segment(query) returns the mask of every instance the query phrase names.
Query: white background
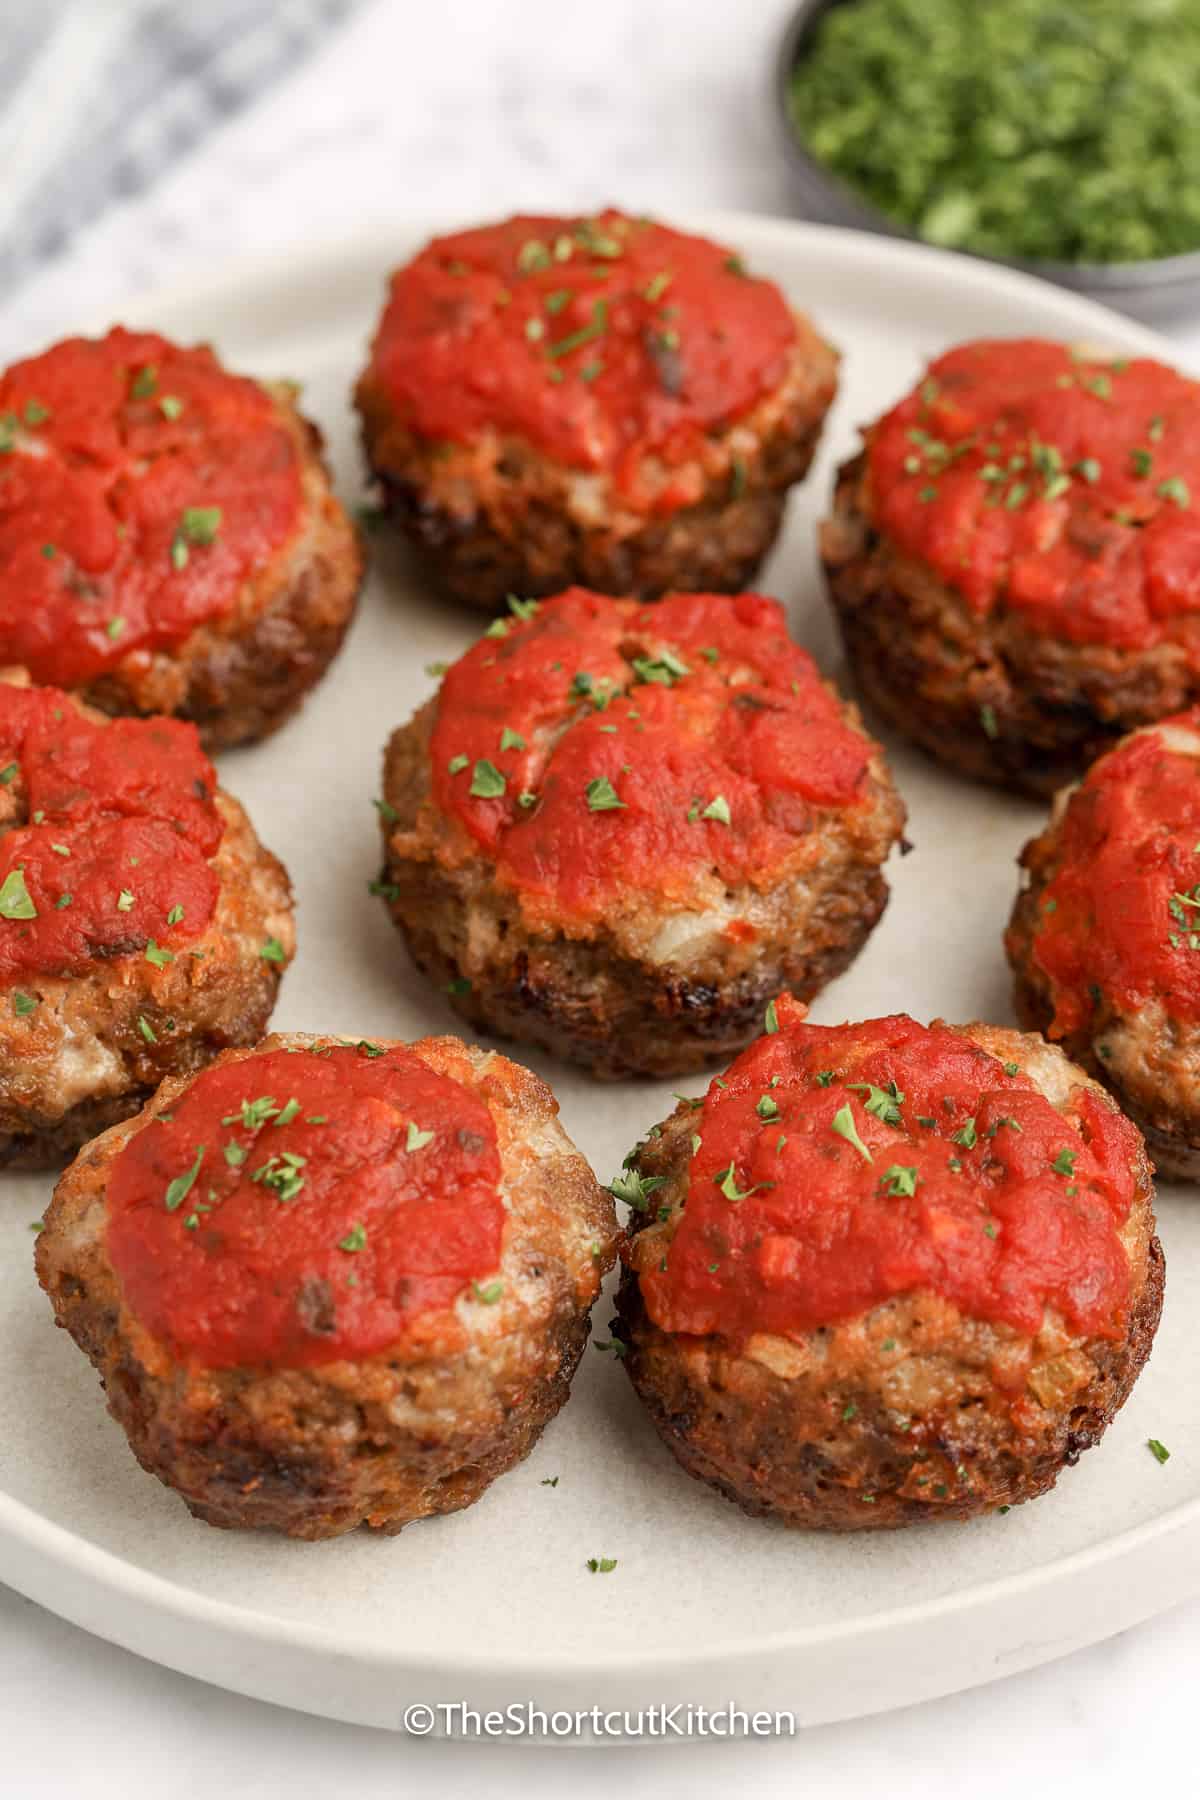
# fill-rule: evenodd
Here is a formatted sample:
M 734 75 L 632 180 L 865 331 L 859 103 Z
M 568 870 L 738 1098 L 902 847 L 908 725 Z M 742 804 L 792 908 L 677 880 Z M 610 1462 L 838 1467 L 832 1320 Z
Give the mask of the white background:
M 788 5 L 771 0 L 375 0 L 302 71 L 171 173 L 146 197 L 106 216 L 64 257 L 0 307 L 0 355 L 36 349 L 61 330 L 117 312 L 122 299 L 277 250 L 297 250 L 414 212 L 467 220 L 530 205 L 725 206 L 786 213 L 792 196 L 768 96 L 769 61 Z M 503 1797 L 554 1793 L 701 1796 L 753 1781 L 759 1795 L 915 1793 L 949 1785 L 972 1799 L 1088 1787 L 1093 1800 L 1151 1782 L 1166 1794 L 1193 1788 L 1194 1713 L 1200 1676 L 1200 1607 L 1191 1606 L 1062 1663 L 950 1700 L 774 1743 L 597 1752 L 432 1744 L 336 1725 L 260 1705 L 174 1675 L 88 1637 L 0 1587 L 0 1796 L 127 1796 L 131 1789 L 187 1800 L 249 1800 L 286 1791 L 305 1800 L 479 1791 Z M 1181 358 L 1200 357 L 1200 318 L 1179 339 Z

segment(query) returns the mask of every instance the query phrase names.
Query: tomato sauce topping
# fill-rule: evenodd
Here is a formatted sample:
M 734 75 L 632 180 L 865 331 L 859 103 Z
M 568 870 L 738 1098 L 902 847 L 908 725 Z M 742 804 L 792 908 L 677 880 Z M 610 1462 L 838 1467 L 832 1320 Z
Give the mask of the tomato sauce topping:
M 1134 736 L 1096 762 L 1070 800 L 1059 827 L 1055 874 L 1042 893 L 1032 957 L 1050 982 L 1055 1013 L 1050 1035 L 1060 1038 L 1088 1024 L 1102 1003 L 1124 1015 L 1160 999 L 1171 1017 L 1200 1021 L 1200 711 L 1199 707 Z M 1193 753 L 1171 747 L 1172 731 L 1190 733 Z
M 1037 631 L 1071 642 L 1140 650 L 1165 640 L 1180 641 L 1200 660 L 1200 388 L 1155 360 L 1094 360 L 1059 344 L 1034 340 L 980 341 L 956 348 L 933 363 L 926 378 L 871 433 L 868 455 L 870 503 L 875 522 L 905 553 L 926 563 L 983 618 L 1004 606 Z
M 215 802 L 216 776 L 192 725 L 163 719 L 121 719 L 102 724 L 82 717 L 62 691 L 0 685 L 0 936 L 0 982 L 77 974 L 96 961 L 142 953 L 162 967 L 210 924 L 220 885 L 211 864 L 224 830 Z
M 143 1326 L 180 1356 L 214 1368 L 264 1364 L 297 1367 L 378 1354 L 407 1336 L 428 1315 L 443 1312 L 474 1285 L 483 1300 L 499 1299 L 497 1275 L 506 1213 L 499 1189 L 501 1168 L 495 1128 L 484 1100 L 407 1049 L 363 1044 L 272 1050 L 200 1073 L 171 1111 L 133 1135 L 113 1165 L 107 1189 L 107 1250 L 126 1302 Z
M 869 740 L 845 722 L 840 704 L 824 687 L 813 660 L 788 638 L 780 604 L 760 596 L 671 595 L 651 607 L 573 589 L 547 602 L 517 602 L 519 617 L 498 622 L 445 676 L 431 746 L 434 799 L 495 859 L 500 874 L 520 892 L 527 912 L 601 920 L 614 897 L 635 888 L 685 908 L 694 901 L 696 881 L 710 870 L 729 886 L 774 877 L 820 853 L 812 830 L 817 812 L 863 804 L 868 795 Z
M 786 302 L 773 283 L 753 277 L 727 248 L 610 210 L 593 219 L 528 216 L 434 240 L 413 262 L 395 273 L 369 368 L 402 423 L 426 438 L 464 444 L 489 427 L 523 439 L 572 467 L 611 472 L 625 489 L 636 485 L 637 465 L 651 452 L 671 466 L 695 457 L 703 439 L 745 413 L 783 379 L 798 332 Z
M 26 666 L 37 681 L 72 687 L 88 682 L 128 657 L 174 647 L 197 626 L 229 614 L 244 583 L 299 527 L 302 497 L 297 451 L 268 394 L 256 383 L 224 372 L 208 348 L 181 349 L 158 336 L 115 329 L 102 340 L 70 339 L 0 375 L 0 662 Z
M 803 1023 L 803 1010 L 785 995 L 776 1002 L 779 1029 L 755 1042 L 710 1089 L 698 1118 L 685 1207 L 663 1268 L 639 1277 L 651 1318 L 665 1330 L 743 1339 L 756 1332 L 797 1336 L 854 1316 L 895 1296 L 931 1289 L 970 1317 L 1036 1331 L 1046 1306 L 1056 1308 L 1079 1333 L 1119 1336 L 1130 1298 L 1130 1271 L 1118 1233 L 1133 1203 L 1137 1133 L 1092 1090 L 1080 1094 L 1069 1117 L 1060 1116 L 1026 1076 L 945 1027 L 923 1027 L 904 1015 L 832 1028 Z

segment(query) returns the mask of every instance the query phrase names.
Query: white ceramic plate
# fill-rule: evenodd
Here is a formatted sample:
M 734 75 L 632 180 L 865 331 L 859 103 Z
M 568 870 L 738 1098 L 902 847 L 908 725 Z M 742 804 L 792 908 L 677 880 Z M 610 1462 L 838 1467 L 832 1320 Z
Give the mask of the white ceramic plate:
M 1167 1308 L 1152 1361 L 1110 1434 L 1050 1496 L 1001 1518 L 856 1538 L 795 1534 L 749 1519 L 683 1474 L 657 1440 L 614 1359 L 589 1348 L 570 1403 L 530 1459 L 469 1510 L 381 1541 L 362 1534 L 317 1546 L 211 1531 L 136 1466 L 85 1362 L 52 1321 L 32 1275 L 30 1223 L 44 1210 L 49 1180 L 4 1177 L 0 1234 L 0 1578 L 77 1623 L 172 1667 L 251 1695 L 351 1721 L 396 1727 L 412 1702 L 630 1708 L 656 1700 L 787 1708 L 805 1723 L 869 1713 L 1012 1673 L 1123 1628 L 1200 1586 L 1200 1453 L 1193 1424 L 1200 1381 L 1200 1207 L 1185 1189 L 1162 1193 L 1160 1218 L 1168 1265 Z M 450 1013 L 414 972 L 366 883 L 378 865 L 374 795 L 384 739 L 431 690 L 423 665 L 460 654 L 481 623 L 424 595 L 392 544 L 376 539 L 374 575 L 343 656 L 298 719 L 265 746 L 226 756 L 220 772 L 296 879 L 301 947 L 276 1016 L 279 1027 L 407 1036 L 454 1027 Z M 735 246 L 812 313 L 844 353 L 842 390 L 816 473 L 793 500 L 787 531 L 760 583 L 787 601 L 796 635 L 837 678 L 845 675 L 818 585 L 813 530 L 855 426 L 900 396 L 927 355 L 966 335 L 1042 333 L 1170 354 L 1161 341 L 1087 302 L 1008 271 L 897 242 L 746 216 L 695 221 Z M 999 939 L 1015 888 L 1014 856 L 1041 819 L 1040 809 L 972 787 L 893 746 L 916 852 L 892 866 L 893 903 L 862 957 L 814 1009 L 825 1022 L 908 1009 L 920 1018 L 1010 1020 L 1009 984 Z M 345 496 L 355 499 L 361 479 L 348 398 L 391 263 L 409 256 L 428 232 L 407 229 L 385 241 L 233 277 L 215 290 L 130 309 L 130 321 L 213 342 L 236 368 L 304 379 L 306 406 L 325 428 Z M 670 1083 L 600 1087 L 544 1058 L 530 1058 L 558 1091 L 567 1128 L 606 1180 L 644 1129 L 671 1109 Z M 618 1558 L 613 1573 L 590 1574 L 587 1557 Z M 1145 1446 L 1154 1435 L 1173 1452 L 1161 1467 Z M 597 1308 L 598 1337 L 607 1337 L 608 1301 Z

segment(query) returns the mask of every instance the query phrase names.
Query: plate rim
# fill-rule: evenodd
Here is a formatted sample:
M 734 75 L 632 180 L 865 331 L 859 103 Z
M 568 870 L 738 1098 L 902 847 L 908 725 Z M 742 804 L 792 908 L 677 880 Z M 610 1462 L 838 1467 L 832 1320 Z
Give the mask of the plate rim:
M 993 1612 L 1031 1590 L 1065 1588 L 1185 1533 L 1200 1539 L 1200 1495 L 1080 1549 L 1025 1569 L 927 1600 L 919 1597 L 876 1613 L 674 1650 L 594 1650 L 582 1642 L 567 1664 L 559 1651 L 425 1653 L 411 1645 L 367 1645 L 342 1632 L 198 1593 L 129 1560 L 35 1510 L 0 1486 L 0 1545 L 5 1579 L 15 1590 L 71 1619 L 66 1593 L 55 1595 L 55 1576 L 96 1588 L 105 1599 L 152 1611 L 183 1626 L 203 1626 L 244 1644 L 344 1660 L 388 1673 L 532 1682 L 566 1672 L 576 1684 L 617 1674 L 631 1678 L 670 1670 L 696 1674 L 756 1658 L 788 1657 L 830 1644 L 843 1653 L 918 1626 L 927 1628 L 963 1615 Z M 878 238 L 846 227 L 736 210 L 670 208 L 671 222 L 719 239 L 745 242 L 751 255 L 777 244 L 794 256 L 798 246 L 882 282 L 889 265 L 932 277 L 962 296 L 966 319 L 973 293 L 1011 295 L 1017 315 L 1029 304 L 1061 313 L 1067 333 L 1094 332 L 1106 342 L 1160 356 L 1178 366 L 1187 362 L 1167 336 L 1119 314 L 1104 303 L 1024 272 L 907 240 Z M 409 245 L 454 228 L 443 212 L 394 214 L 319 245 L 251 257 L 126 298 L 79 328 L 103 331 L 114 316 L 145 329 L 159 315 L 170 329 L 172 313 L 188 316 L 234 303 L 250 308 L 259 291 L 304 293 L 323 281 L 334 293 L 340 281 L 358 282 L 377 269 L 381 279 Z M 107 1611 L 83 1628 L 138 1651 Z M 1121 1621 L 1083 1641 L 1121 1630 L 1163 1606 L 1157 1599 L 1139 1611 L 1131 1594 Z M 1200 1588 L 1200 1567 L 1189 1583 L 1183 1558 L 1169 1597 L 1182 1600 Z M 169 1664 L 201 1679 L 220 1680 L 182 1658 Z M 222 1684 L 288 1704 L 287 1695 L 270 1695 L 230 1679 Z M 1054 1646 L 1031 1656 L 1034 1663 L 1058 1653 Z M 926 1694 L 949 1692 L 943 1680 Z M 876 1705 L 907 1704 L 903 1697 Z

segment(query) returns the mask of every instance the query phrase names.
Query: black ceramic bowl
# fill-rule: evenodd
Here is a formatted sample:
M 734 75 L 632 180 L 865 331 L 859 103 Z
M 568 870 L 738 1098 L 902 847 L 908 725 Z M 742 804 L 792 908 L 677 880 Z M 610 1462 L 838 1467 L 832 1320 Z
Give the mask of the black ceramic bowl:
M 1113 264 L 1066 263 L 1044 260 L 992 258 L 1086 294 L 1149 324 L 1176 324 L 1200 314 L 1200 253 L 1196 252 L 1153 260 Z M 791 160 L 800 207 L 805 216 L 890 236 L 911 238 L 915 235 L 887 218 L 809 153 L 794 121 L 789 103 L 791 74 L 811 44 L 820 18 L 834 5 L 854 4 L 856 0 L 805 0 L 794 13 L 780 43 L 775 68 L 775 101 Z

